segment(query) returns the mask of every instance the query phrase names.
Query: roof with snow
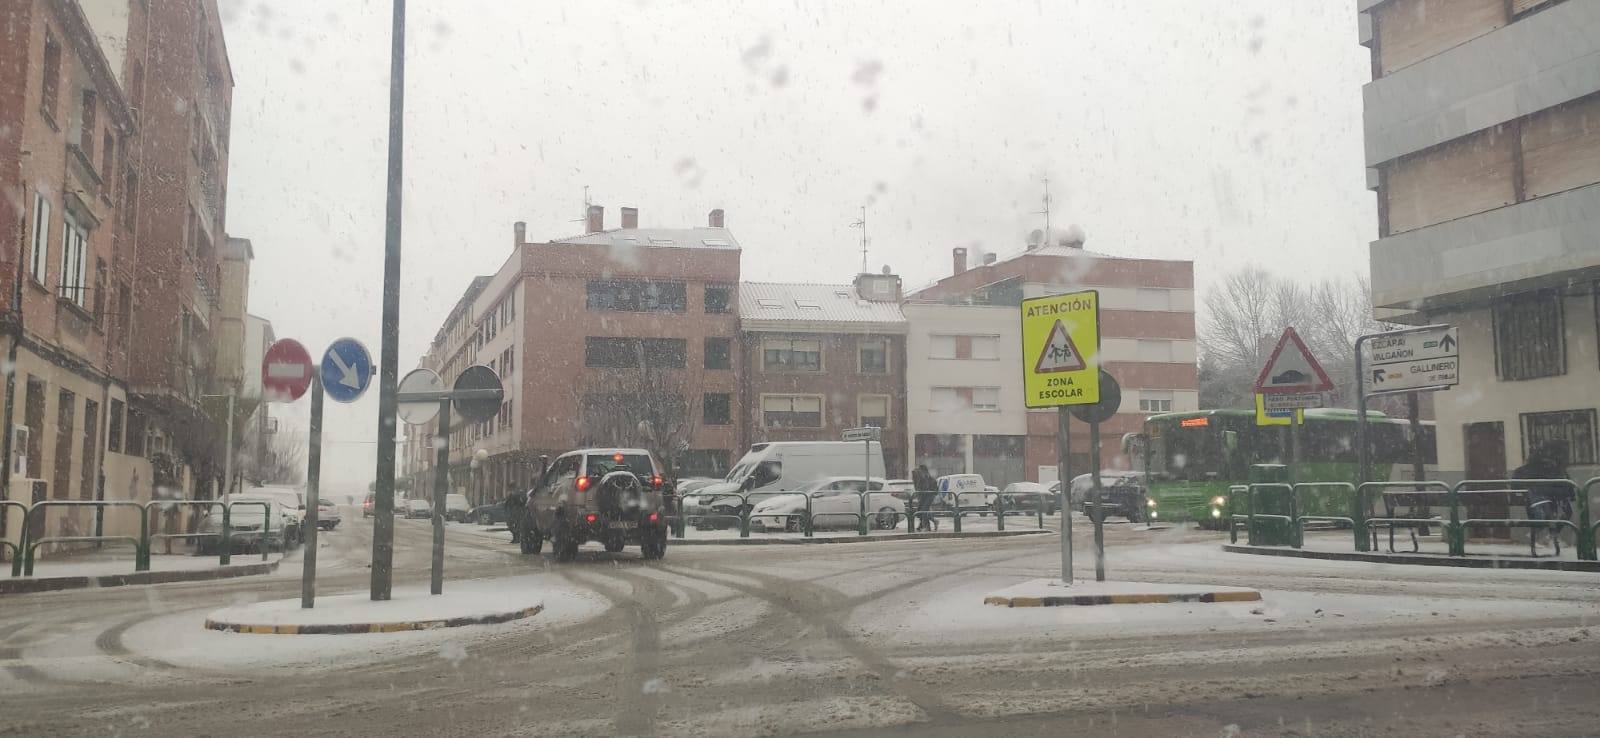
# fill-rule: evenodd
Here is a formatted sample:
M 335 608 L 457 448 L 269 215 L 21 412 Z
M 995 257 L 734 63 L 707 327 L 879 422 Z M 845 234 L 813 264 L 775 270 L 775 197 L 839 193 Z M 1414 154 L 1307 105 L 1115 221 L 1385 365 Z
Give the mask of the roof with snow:
M 851 284 L 743 282 L 739 286 L 739 315 L 742 326 L 747 330 L 785 330 L 847 332 L 906 333 L 906 321 L 897 301 L 871 301 L 860 298 Z
M 559 239 L 552 242 L 572 244 L 694 248 L 735 249 L 741 248 L 730 230 L 724 228 L 696 227 L 692 228 L 630 228 L 614 229 Z

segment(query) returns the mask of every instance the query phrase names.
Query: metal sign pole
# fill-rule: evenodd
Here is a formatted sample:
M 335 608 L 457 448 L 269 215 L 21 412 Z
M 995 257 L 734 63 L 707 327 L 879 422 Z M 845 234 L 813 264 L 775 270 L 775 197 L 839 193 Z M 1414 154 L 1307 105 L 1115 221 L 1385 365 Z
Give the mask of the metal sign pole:
M 318 502 L 319 498 L 322 424 L 324 399 L 324 391 L 320 376 L 314 373 L 313 377 L 309 431 L 306 503 L 306 515 L 303 523 L 304 533 L 304 543 L 301 606 L 306 609 L 314 608 L 319 519 Z
M 1057 441 L 1058 463 L 1058 475 L 1060 479 L 1061 499 L 1061 544 L 1062 580 L 1065 585 L 1071 586 L 1073 581 L 1072 518 L 1070 479 L 1070 414 L 1068 406 L 1058 406 L 1058 432 Z
M 439 400 L 439 432 L 435 437 L 436 453 L 432 519 L 433 527 L 432 559 L 430 585 L 431 594 L 438 595 L 442 593 L 442 580 L 444 564 L 444 527 L 445 501 L 448 487 L 449 439 L 451 428 L 451 402 L 447 400 Z
M 1105 581 L 1104 546 L 1103 527 L 1105 511 L 1102 505 L 1099 421 L 1089 422 L 1090 436 L 1091 474 L 1093 494 L 1093 513 L 1091 520 L 1094 526 L 1095 563 L 1096 581 Z
M 1366 374 L 1362 345 L 1371 336 L 1361 336 L 1356 340 L 1354 348 L 1355 386 L 1357 397 L 1356 409 L 1357 415 L 1356 441 L 1358 449 L 1357 485 L 1364 484 L 1370 480 L 1369 470 L 1370 454 L 1368 439 Z
M 381 327 L 378 427 L 373 539 L 370 591 L 370 598 L 375 601 L 388 600 L 391 594 L 393 550 L 393 497 L 395 484 L 399 319 L 399 301 L 401 258 L 404 68 L 405 0 L 393 0 L 391 55 L 386 218 Z

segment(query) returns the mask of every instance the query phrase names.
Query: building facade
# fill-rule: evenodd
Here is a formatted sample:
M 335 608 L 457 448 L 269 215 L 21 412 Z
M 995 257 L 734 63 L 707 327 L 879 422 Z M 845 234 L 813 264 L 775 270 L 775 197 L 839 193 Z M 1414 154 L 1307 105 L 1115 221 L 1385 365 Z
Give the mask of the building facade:
M 1440 472 L 1485 479 L 1505 478 L 1540 441 L 1566 440 L 1572 449 L 1573 475 L 1580 480 L 1600 471 L 1596 410 L 1600 405 L 1600 286 L 1600 3 L 1556 0 L 1359 0 L 1358 9 L 1363 44 L 1370 48 L 1373 80 L 1363 88 L 1367 181 L 1378 197 L 1379 237 L 1370 247 L 1373 298 L 1381 317 L 1412 323 L 1448 323 L 1459 328 L 1460 386 L 1435 394 Z
M 724 410 L 732 398 L 722 397 L 719 406 L 706 405 L 705 422 L 735 423 L 739 428 L 739 450 L 764 441 L 837 441 L 848 427 L 880 427 L 885 468 L 890 477 L 907 477 L 905 375 L 906 320 L 901 311 L 901 281 L 893 274 L 860 274 L 851 285 L 745 282 L 739 289 L 741 392 L 742 419 Z
M 158 487 L 178 495 L 206 494 L 222 467 L 217 415 L 208 414 L 202 395 L 227 390 L 216 375 L 219 357 L 212 325 L 224 313 L 221 288 L 228 110 L 233 85 L 213 0 L 148 3 L 141 0 L 32 0 L 0 4 L 0 24 L 9 42 L 0 48 L 0 191 L 18 207 L 0 209 L 0 279 L 7 297 L 2 313 L 7 357 L 16 370 L 6 382 L 6 498 L 22 501 L 114 499 L 149 500 Z M 37 534 L 68 535 L 89 533 L 88 514 L 58 509 L 36 519 Z M 108 533 L 137 528 L 137 515 L 117 511 L 103 521 Z M 0 518 L 4 537 L 16 540 L 18 520 Z M 245 297 L 231 303 L 242 319 Z M 240 267 L 247 283 L 247 257 Z
M 539 471 L 539 458 L 586 445 L 626 445 L 652 448 L 682 476 L 724 470 L 739 441 L 734 424 L 705 423 L 708 402 L 715 410 L 726 396 L 728 417 L 738 418 L 737 352 L 739 247 L 718 209 L 710 213 L 706 227 L 640 228 L 637 209 L 622 207 L 620 227 L 606 229 L 603 206 L 589 207 L 584 235 L 543 242 L 529 242 L 522 223 L 515 224 L 513 250 L 497 274 L 476 279 L 446 320 L 428 353 L 447 386 L 468 366 L 481 363 L 495 369 L 506 386 L 506 402 L 495 418 L 451 428 L 451 486 L 476 504 L 501 498 L 509 488 L 526 488 Z M 431 487 L 430 437 L 437 424 L 408 428 L 408 473 Z
M 952 274 L 910 294 L 904 309 L 908 327 L 906 387 L 910 459 L 938 474 L 975 471 L 997 486 L 1014 481 L 1053 481 L 1056 476 L 1057 414 L 1051 410 L 1025 410 L 1021 366 L 1038 357 L 1022 357 L 1018 308 L 1023 298 L 1094 289 L 1100 293 L 1101 366 L 1115 377 L 1122 389 L 1122 407 L 1113 419 L 1100 425 L 1102 468 L 1130 468 L 1132 461 L 1122 454 L 1121 435 L 1141 430 L 1143 417 L 1152 413 L 1199 409 L 1192 262 L 1117 257 L 1085 251 L 1079 241 L 1035 246 L 1009 258 L 986 257 L 985 263 L 969 267 L 964 247 L 952 251 Z M 1074 421 L 1071 427 L 1072 473 L 1089 471 L 1089 432 L 1086 424 Z

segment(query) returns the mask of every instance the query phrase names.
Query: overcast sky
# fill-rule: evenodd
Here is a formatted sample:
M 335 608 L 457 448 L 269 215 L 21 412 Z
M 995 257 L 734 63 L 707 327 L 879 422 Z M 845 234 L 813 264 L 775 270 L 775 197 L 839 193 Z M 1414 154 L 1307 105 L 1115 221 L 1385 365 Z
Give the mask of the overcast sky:
M 948 273 L 952 246 L 1008 254 L 1039 226 L 1043 178 L 1051 181 L 1055 226 L 1081 226 L 1092 250 L 1118 255 L 1193 260 L 1201 292 L 1221 274 L 1253 262 L 1289 275 L 1360 274 L 1376 227 L 1374 198 L 1363 186 L 1360 87 L 1371 76 L 1350 0 L 993 0 L 977 11 L 935 11 L 936 3 L 587 0 L 410 0 L 408 30 L 401 373 L 411 368 L 472 275 L 494 273 L 509 254 L 513 221 L 527 221 L 530 241 L 581 233 L 584 186 L 615 227 L 621 205 L 639 207 L 642 226 L 698 226 L 718 206 L 743 247 L 742 272 L 746 280 L 847 282 L 860 266 L 859 232 L 849 227 L 866 205 L 872 270 L 888 264 L 914 287 Z M 234 78 L 228 231 L 255 243 L 250 309 L 319 355 L 333 338 L 354 335 L 378 353 L 383 238 L 390 11 L 388 0 L 220 0 Z M 351 406 L 329 405 L 324 477 L 336 491 L 363 491 L 374 474 L 376 390 Z M 305 399 L 274 410 L 290 425 L 304 425 Z

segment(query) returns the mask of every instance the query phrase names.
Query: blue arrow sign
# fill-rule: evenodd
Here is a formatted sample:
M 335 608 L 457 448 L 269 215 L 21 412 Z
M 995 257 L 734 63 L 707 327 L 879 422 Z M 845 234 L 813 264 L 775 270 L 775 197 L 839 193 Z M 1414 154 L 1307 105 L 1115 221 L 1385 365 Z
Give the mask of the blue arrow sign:
M 359 341 L 349 337 L 336 340 L 327 350 L 322 358 L 320 366 L 321 382 L 327 397 L 341 403 L 351 403 L 361 396 L 370 383 L 374 371 L 369 352 Z

